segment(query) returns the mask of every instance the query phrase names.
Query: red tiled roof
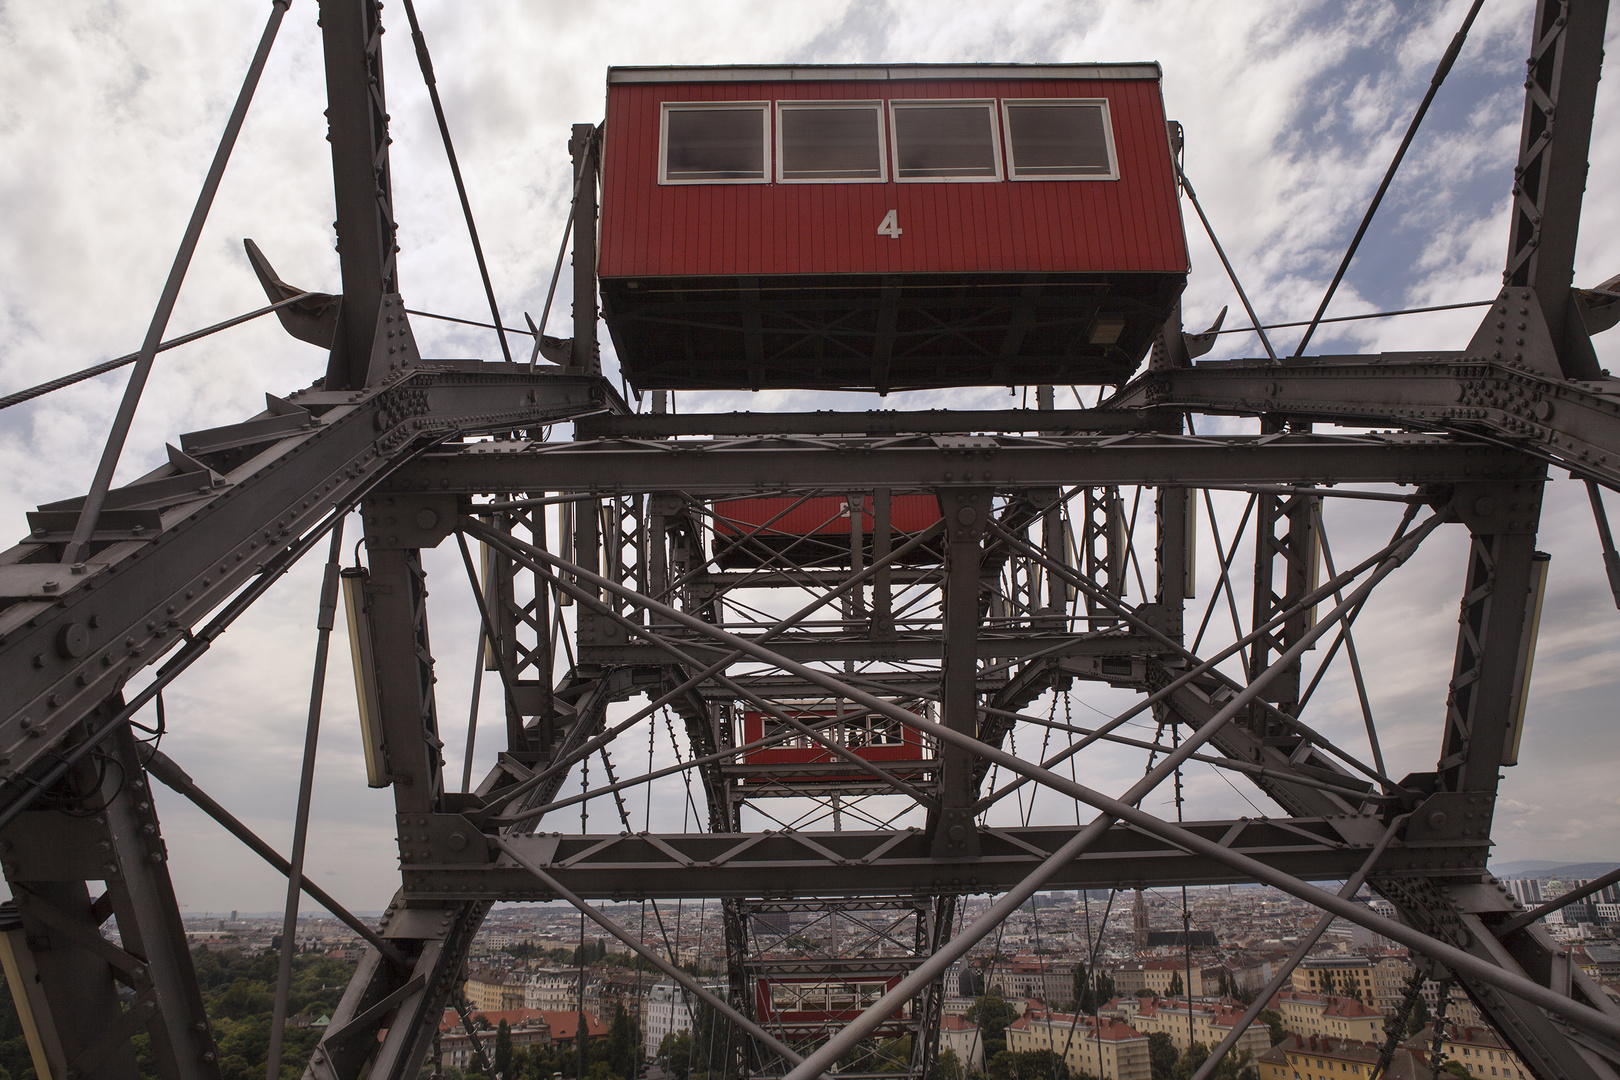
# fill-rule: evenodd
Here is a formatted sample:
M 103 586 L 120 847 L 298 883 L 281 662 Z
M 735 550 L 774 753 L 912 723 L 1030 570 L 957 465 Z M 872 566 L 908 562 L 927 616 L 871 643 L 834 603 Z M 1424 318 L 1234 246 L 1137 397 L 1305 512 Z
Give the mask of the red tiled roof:
M 540 1011 L 551 1030 L 554 1041 L 574 1041 L 577 1032 L 579 1012 L 570 1010 L 568 1011 Z M 584 1013 L 586 1021 L 587 1039 L 605 1037 L 609 1027 L 588 1011 Z
M 469 1014 L 474 1019 L 482 1018 L 487 1022 L 491 1030 L 497 1029 L 502 1020 L 506 1021 L 510 1029 L 526 1024 L 544 1023 L 551 1027 L 547 1014 L 541 1011 L 524 1008 L 513 1010 L 484 1012 L 474 1011 Z M 442 1014 L 440 1028 L 441 1032 L 461 1027 L 460 1017 L 454 1010 L 448 1009 Z

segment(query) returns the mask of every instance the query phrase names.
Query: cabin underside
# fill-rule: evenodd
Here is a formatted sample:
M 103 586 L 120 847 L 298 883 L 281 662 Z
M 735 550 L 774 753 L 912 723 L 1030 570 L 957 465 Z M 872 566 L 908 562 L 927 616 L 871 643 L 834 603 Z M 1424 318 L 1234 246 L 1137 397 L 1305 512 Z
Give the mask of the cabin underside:
M 949 274 L 720 276 L 601 279 L 602 308 L 626 379 L 635 389 L 797 389 L 890 391 L 979 385 L 1122 384 L 1136 370 L 1185 285 L 1185 273 L 981 273 Z

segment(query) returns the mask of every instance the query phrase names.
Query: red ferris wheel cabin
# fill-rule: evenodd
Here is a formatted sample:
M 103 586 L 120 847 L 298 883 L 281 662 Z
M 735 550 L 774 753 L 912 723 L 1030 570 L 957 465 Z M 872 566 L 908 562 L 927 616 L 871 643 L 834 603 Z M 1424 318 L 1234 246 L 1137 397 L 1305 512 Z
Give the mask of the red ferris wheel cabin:
M 890 390 L 971 385 L 1117 383 L 1133 373 L 1184 287 L 1189 264 L 1156 63 L 1124 64 L 611 68 L 603 146 L 599 274 L 604 315 L 626 377 L 638 389 L 796 388 Z

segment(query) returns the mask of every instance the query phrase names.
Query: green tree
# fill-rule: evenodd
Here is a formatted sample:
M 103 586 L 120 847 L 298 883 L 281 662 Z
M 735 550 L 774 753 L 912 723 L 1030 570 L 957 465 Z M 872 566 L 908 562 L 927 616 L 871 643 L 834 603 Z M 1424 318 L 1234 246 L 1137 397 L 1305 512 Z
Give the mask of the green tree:
M 1180 971 L 1174 972 L 1167 992 L 1169 997 L 1177 997 L 1185 994 L 1185 988 Z
M 616 1076 L 628 1080 L 636 1075 L 636 1027 L 622 1001 L 616 1001 L 612 1018 L 610 1022 L 606 1048 L 610 1064 Z
M 1274 1010 L 1266 1009 L 1259 1013 L 1258 1018 L 1269 1030 L 1271 1045 L 1276 1046 L 1285 1040 L 1289 1036 L 1282 1016 Z
M 967 1012 L 966 1018 L 979 1026 L 987 1059 L 1005 1048 L 1005 1032 L 1007 1027 L 1018 1015 L 1017 1009 L 1003 998 L 999 991 L 993 988 L 987 994 L 977 999 Z
M 1448 1073 L 1466 1080 L 1472 1080 L 1472 1074 L 1463 1063 L 1455 1060 L 1448 1060 L 1441 1067 L 1440 1071 L 1444 1073 Z
M 954 1049 L 947 1047 L 939 1051 L 935 1065 L 935 1074 L 939 1080 L 967 1080 L 966 1070 Z
M 1148 1043 L 1151 1071 L 1153 1080 L 1171 1080 L 1179 1055 L 1171 1036 L 1164 1032 L 1153 1032 L 1148 1035 Z
M 1426 1027 L 1430 1023 L 1432 1016 L 1423 997 L 1418 997 L 1410 1014 L 1406 1027 L 1406 1035 L 1415 1035 Z
M 506 1019 L 501 1019 L 496 1034 L 493 1066 L 497 1080 L 515 1080 L 513 1069 L 513 1043 L 510 1029 Z
M 1071 993 L 1077 1009 L 1083 1013 L 1088 1013 L 1093 1010 L 1095 1003 L 1095 993 L 1092 981 L 1088 976 L 1086 965 L 1077 962 L 1073 972 Z
M 1199 1067 L 1210 1055 L 1210 1048 L 1199 1042 L 1193 1040 L 1189 1050 L 1178 1057 L 1171 1071 L 1171 1080 L 1189 1080 Z

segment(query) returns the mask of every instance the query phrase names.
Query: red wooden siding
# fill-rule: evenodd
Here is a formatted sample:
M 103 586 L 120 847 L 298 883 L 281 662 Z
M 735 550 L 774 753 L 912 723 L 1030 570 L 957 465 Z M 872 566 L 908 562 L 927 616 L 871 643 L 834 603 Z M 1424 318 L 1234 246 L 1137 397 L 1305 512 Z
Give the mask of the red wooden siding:
M 847 540 L 851 532 L 849 500 L 835 496 L 820 496 L 802 500 L 789 497 L 758 497 L 716 501 L 713 505 L 716 533 L 722 536 L 736 536 L 756 532 L 762 538 L 814 535 L 837 536 Z M 937 497 L 931 494 L 892 495 L 890 507 L 891 530 L 902 533 L 918 532 L 933 525 L 941 516 Z M 861 528 L 863 533 L 872 533 L 874 524 L 873 502 L 871 495 L 864 498 Z
M 1175 188 L 1159 83 L 1151 79 L 1087 80 L 999 79 L 966 81 L 935 80 L 719 83 L 626 83 L 609 85 L 605 138 L 599 275 L 606 278 L 755 274 L 857 274 L 919 272 L 1186 272 L 1188 258 Z M 1006 99 L 1023 97 L 1108 99 L 1120 179 L 993 182 L 658 185 L 660 105 L 668 101 L 890 100 L 924 98 Z M 904 233 L 899 239 L 876 235 L 877 225 L 892 208 Z

